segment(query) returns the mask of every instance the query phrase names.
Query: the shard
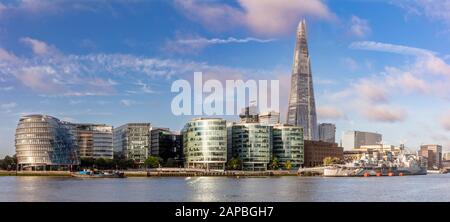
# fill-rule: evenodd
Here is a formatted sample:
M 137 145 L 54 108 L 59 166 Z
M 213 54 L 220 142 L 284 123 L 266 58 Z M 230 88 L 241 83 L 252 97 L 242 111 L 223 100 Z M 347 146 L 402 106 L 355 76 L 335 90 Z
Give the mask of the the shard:
M 296 46 L 294 54 L 294 61 L 291 82 L 291 87 L 287 117 L 287 124 L 297 126 L 301 126 L 304 130 L 304 140 L 318 140 L 317 120 L 315 102 L 311 69 L 309 51 L 308 53 L 307 36 L 307 32 L 305 20 L 304 20 L 299 23 L 296 39 Z

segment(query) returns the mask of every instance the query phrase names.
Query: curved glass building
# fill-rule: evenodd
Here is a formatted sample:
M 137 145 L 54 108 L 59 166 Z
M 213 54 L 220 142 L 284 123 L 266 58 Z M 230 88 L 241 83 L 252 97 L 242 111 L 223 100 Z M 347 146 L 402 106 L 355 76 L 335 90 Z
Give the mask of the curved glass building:
M 79 164 L 78 151 L 74 137 L 69 128 L 62 122 L 58 119 L 47 115 L 29 115 L 23 117 L 20 119 L 16 130 L 15 141 L 16 152 L 18 164 L 21 169 L 30 167 L 36 169 L 39 167 L 45 168 L 45 166 L 66 166 L 77 165 Z
M 233 157 L 239 158 L 242 164 L 242 170 L 259 171 L 263 171 L 267 170 L 267 166 L 271 160 L 272 152 L 272 126 L 264 125 L 257 123 L 240 123 L 232 126 L 232 143 Z
M 183 141 L 185 157 L 185 165 L 189 168 L 194 168 L 224 170 L 227 159 L 227 134 L 226 121 L 218 118 L 197 118 L 199 119 L 194 119 L 186 124 L 182 131 L 183 135 Z
M 293 168 L 297 168 L 304 164 L 304 145 L 303 130 L 301 127 L 286 125 L 279 124 L 274 126 L 273 131 L 273 154 L 278 160 L 282 168 L 288 160 L 291 162 Z

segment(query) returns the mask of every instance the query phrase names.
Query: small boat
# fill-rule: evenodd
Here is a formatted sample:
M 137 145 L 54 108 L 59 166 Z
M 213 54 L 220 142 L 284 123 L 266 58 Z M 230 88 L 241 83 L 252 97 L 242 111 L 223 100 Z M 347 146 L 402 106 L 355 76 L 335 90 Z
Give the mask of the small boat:
M 112 172 L 94 171 L 88 171 L 84 170 L 82 171 L 81 171 L 74 173 L 71 174 L 72 177 L 85 178 L 125 178 L 125 176 L 123 172 L 116 171 Z

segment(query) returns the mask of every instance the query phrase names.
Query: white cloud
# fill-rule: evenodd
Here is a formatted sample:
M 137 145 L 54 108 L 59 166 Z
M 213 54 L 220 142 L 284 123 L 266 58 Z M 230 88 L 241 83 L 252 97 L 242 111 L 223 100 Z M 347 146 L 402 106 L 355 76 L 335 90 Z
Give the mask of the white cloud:
M 280 0 L 276 1 L 268 0 L 238 0 L 239 7 L 234 7 L 230 5 L 214 2 L 210 2 L 190 0 L 178 0 L 174 3 L 181 11 L 185 13 L 188 18 L 197 21 L 214 30 L 224 30 L 239 26 L 245 27 L 256 33 L 271 36 L 276 36 L 293 30 L 297 24 L 299 20 L 305 17 L 312 17 L 329 20 L 333 20 L 335 16 L 321 0 Z
M 407 112 L 404 109 L 390 106 L 376 106 L 372 105 L 368 107 L 361 107 L 361 113 L 368 119 L 372 121 L 381 122 L 385 122 L 392 123 L 401 121 L 405 120 L 407 116 Z
M 347 58 L 343 58 L 342 61 L 343 65 L 350 70 L 353 71 L 357 70 L 359 67 L 358 63 L 353 59 L 348 57 Z
M 261 39 L 252 37 L 242 38 L 229 37 L 225 39 L 215 38 L 210 39 L 202 37 L 181 37 L 176 40 L 167 42 L 165 47 L 168 51 L 180 53 L 195 53 L 206 47 L 213 45 L 236 44 L 240 44 L 253 42 L 260 43 L 269 43 L 275 41 L 275 39 Z
M 441 98 L 447 98 L 447 96 L 450 92 L 448 85 L 450 85 L 450 66 L 434 52 L 429 50 L 419 48 L 375 42 L 355 42 L 350 45 L 350 49 L 368 50 L 373 51 L 386 52 L 415 57 L 415 63 L 409 63 L 405 66 L 400 68 L 392 67 L 386 67 L 383 73 L 374 80 L 371 81 L 384 86 L 388 86 L 391 90 L 400 90 L 406 93 L 415 93 L 431 94 Z
M 393 0 L 392 3 L 400 7 L 406 11 L 410 16 L 424 16 L 432 20 L 441 21 L 445 23 L 450 25 L 450 1 L 446 0 Z
M 132 100 L 124 99 L 122 100 L 120 100 L 120 104 L 124 106 L 129 107 L 135 104 L 136 104 L 136 102 Z
M 337 107 L 329 106 L 318 106 L 317 109 L 317 114 L 319 119 L 330 119 L 335 120 L 340 119 L 345 117 L 344 113 L 338 108 Z
M 386 43 L 377 42 L 369 41 L 362 41 L 358 42 L 353 42 L 350 46 L 351 49 L 367 50 L 394 53 L 406 55 L 420 56 L 420 57 L 433 55 L 435 53 L 433 52 L 428 50 L 417 48 L 407 46 L 390 44 Z
M 19 61 L 19 60 L 16 56 L 1 48 L 0 49 L 0 68 L 1 66 L 1 62 L 3 61 L 15 63 Z
M 44 42 L 39 40 L 28 37 L 23 37 L 25 38 L 21 38 L 20 41 L 26 44 L 31 47 L 31 48 L 36 55 L 44 55 L 55 51 L 52 47 L 48 45 Z
M 0 87 L 0 91 L 10 91 L 14 89 L 14 87 L 12 86 L 7 86 L 5 87 Z
M 139 81 L 135 84 L 141 87 L 141 91 L 145 93 L 155 93 L 155 91 L 153 91 L 149 85 L 145 83 L 141 80 L 137 80 Z
M 353 15 L 350 20 L 350 24 L 349 33 L 354 36 L 359 37 L 365 37 L 371 33 L 371 28 L 368 22 L 368 21 Z
M 271 72 L 256 70 L 249 70 L 217 65 L 208 65 L 207 63 L 182 60 L 163 59 L 125 54 L 107 54 L 67 55 L 60 52 L 56 49 L 51 49 L 59 52 L 55 57 L 53 53 L 43 54 L 46 48 L 41 45 L 50 46 L 42 41 L 36 49 L 36 54 L 32 56 L 19 58 L 12 54 L 0 48 L 1 55 L 0 66 L 0 79 L 7 84 L 13 84 L 15 79 L 31 90 L 39 93 L 43 96 L 100 96 L 117 94 L 119 82 L 123 91 L 134 91 L 138 82 L 142 92 L 147 93 L 156 92 L 146 82 L 155 79 L 159 81 L 169 81 L 173 78 L 191 78 L 193 73 L 197 71 L 203 72 L 205 80 L 212 78 L 220 80 L 243 78 L 250 78 L 259 79 L 264 78 Z
M 358 83 L 353 84 L 353 89 L 355 90 L 356 94 L 360 96 L 363 100 L 368 101 L 372 103 L 384 103 L 388 101 L 388 91 L 380 82 L 373 78 L 372 79 L 365 78 L 361 79 L 357 82 Z
M 18 105 L 14 102 L 9 103 L 1 104 L 0 107 L 2 109 L 11 109 L 16 107 Z

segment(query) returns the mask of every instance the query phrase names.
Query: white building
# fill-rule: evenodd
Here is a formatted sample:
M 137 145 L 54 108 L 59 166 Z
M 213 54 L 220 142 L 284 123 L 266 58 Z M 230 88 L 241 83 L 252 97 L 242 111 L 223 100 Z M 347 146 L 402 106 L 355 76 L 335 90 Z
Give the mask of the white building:
M 259 123 L 265 125 L 274 125 L 280 123 L 280 113 L 278 112 L 271 111 L 269 112 L 264 112 L 259 114 Z

